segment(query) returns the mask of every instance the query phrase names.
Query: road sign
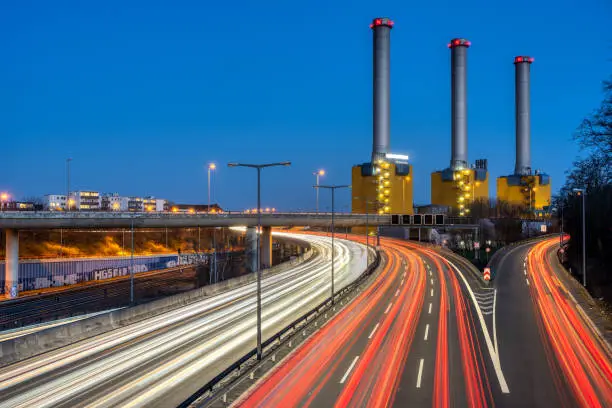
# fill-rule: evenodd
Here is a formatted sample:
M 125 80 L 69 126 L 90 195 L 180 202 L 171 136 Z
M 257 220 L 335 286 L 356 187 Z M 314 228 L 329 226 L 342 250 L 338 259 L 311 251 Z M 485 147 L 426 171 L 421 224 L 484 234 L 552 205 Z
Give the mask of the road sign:
M 474 243 L 474 249 L 480 249 L 480 242 L 476 241 Z
M 491 274 L 490 269 L 491 268 L 488 267 L 484 268 L 484 276 L 483 276 L 485 281 L 490 281 L 491 278 Z

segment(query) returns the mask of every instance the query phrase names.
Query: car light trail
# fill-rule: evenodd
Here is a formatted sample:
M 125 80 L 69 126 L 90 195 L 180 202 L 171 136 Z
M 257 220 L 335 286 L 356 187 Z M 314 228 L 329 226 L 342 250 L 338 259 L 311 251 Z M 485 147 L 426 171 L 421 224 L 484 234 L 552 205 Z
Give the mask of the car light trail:
M 0 407 L 26 407 L 71 406 L 83 404 L 99 407 L 121 406 L 128 407 L 159 405 L 177 405 L 198 389 L 205 377 L 211 378 L 226 367 L 228 361 L 251 350 L 255 335 L 255 284 L 248 284 L 238 288 L 212 296 L 140 322 L 116 329 L 101 335 L 0 369 Z M 299 236 L 311 243 L 322 255 L 288 270 L 263 279 L 263 332 L 265 338 L 283 327 L 302 313 L 325 300 L 329 295 L 330 264 L 329 257 L 331 250 L 328 238 L 317 236 Z M 360 275 L 365 265 L 365 248 L 343 240 L 336 240 L 336 287 L 344 287 Z
M 591 407 L 612 407 L 612 358 L 605 342 L 592 330 L 586 316 L 582 315 L 574 301 L 570 301 L 571 295 L 553 270 L 551 258 L 559 238 L 551 238 L 535 245 L 529 252 L 527 260 L 530 289 L 539 321 L 544 329 L 541 333 L 544 342 L 549 342 L 567 383 L 579 405 Z

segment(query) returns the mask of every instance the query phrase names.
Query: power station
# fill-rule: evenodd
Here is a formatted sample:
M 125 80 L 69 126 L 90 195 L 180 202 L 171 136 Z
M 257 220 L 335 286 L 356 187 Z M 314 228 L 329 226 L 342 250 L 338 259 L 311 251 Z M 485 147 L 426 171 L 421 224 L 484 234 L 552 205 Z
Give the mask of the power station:
M 374 19 L 370 26 L 373 33 L 373 145 L 371 161 L 352 167 L 352 213 L 369 213 L 388 214 L 392 213 L 413 214 L 413 198 L 412 167 L 408 162 L 408 156 L 391 153 L 390 146 L 390 34 L 394 24 L 391 19 L 385 17 Z
M 531 166 L 530 135 L 530 68 L 534 59 L 527 56 L 518 56 L 514 58 L 515 72 L 515 103 L 516 159 L 514 174 L 497 178 L 497 195 L 498 201 L 504 201 L 514 205 L 519 205 L 531 214 L 543 215 L 542 209 L 550 205 L 551 197 L 551 177 L 538 171 L 533 172 Z
M 413 199 L 413 169 L 408 160 L 408 156 L 392 153 L 390 145 L 390 55 L 390 37 L 394 24 L 391 19 L 384 17 L 374 19 L 370 25 L 373 35 L 373 143 L 370 161 L 352 167 L 352 213 L 398 214 L 414 214 Z M 448 213 L 460 216 L 470 216 L 470 205 L 477 200 L 489 201 L 489 177 L 486 159 L 478 159 L 471 165 L 468 159 L 467 98 L 467 55 L 471 42 L 462 38 L 455 38 L 447 45 L 451 52 L 451 160 L 448 168 L 431 173 L 431 204 L 448 207 Z M 543 216 L 551 201 L 551 180 L 548 175 L 531 169 L 530 144 L 530 68 L 533 58 L 521 56 L 514 59 L 516 70 L 515 92 L 516 122 L 516 164 L 514 174 L 497 178 L 497 200 L 520 206 L 529 214 Z
M 467 39 L 454 38 L 448 45 L 451 51 L 451 154 L 450 167 L 440 171 L 432 172 L 431 177 L 431 204 L 446 206 L 462 217 L 469 214 L 469 204 L 478 199 L 488 199 L 489 193 L 487 163 L 486 159 L 476 160 L 475 165 L 470 166 L 468 161 L 467 130 L 467 51 L 471 44 Z

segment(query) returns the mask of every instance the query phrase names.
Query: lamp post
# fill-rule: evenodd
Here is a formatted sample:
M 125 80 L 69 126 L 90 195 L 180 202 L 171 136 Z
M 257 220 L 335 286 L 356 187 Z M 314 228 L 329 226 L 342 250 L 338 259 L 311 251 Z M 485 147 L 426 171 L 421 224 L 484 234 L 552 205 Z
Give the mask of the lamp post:
M 215 170 L 216 169 L 216 165 L 214 163 L 210 163 L 208 167 L 208 203 L 207 212 L 210 213 L 211 201 L 211 171 Z
M 331 215 L 332 213 L 331 222 L 332 244 L 331 276 L 331 301 L 334 305 L 334 262 L 335 258 L 334 235 L 334 216 L 335 194 L 335 190 L 342 188 L 351 188 L 351 185 L 317 185 L 314 187 L 318 189 L 322 188 L 331 190 L 332 196 L 332 202 Z
M 70 194 L 70 163 L 72 160 L 72 158 L 67 158 L 66 161 L 66 176 L 67 178 L 66 183 L 67 181 L 66 189 L 67 187 L 66 194 L 66 201 L 68 208 L 69 211 L 70 209 L 70 204 L 69 200 Z
M 583 281 L 583 285 L 586 289 L 586 239 L 585 216 L 585 202 L 586 190 L 583 188 L 574 188 L 573 190 L 577 195 L 582 197 L 582 265 Z
M 312 174 L 316 176 L 316 186 L 320 185 L 319 184 L 319 177 L 325 175 L 325 171 L 321 169 L 317 171 L 312 173 Z M 316 212 L 318 215 L 319 211 L 319 190 L 318 188 L 314 188 L 316 189 Z
M 4 192 L 0 194 L 0 198 L 1 210 L 4 211 L 4 207 L 5 207 L 9 197 L 7 193 L 5 192 Z
M 287 162 L 270 163 L 266 164 L 252 164 L 232 163 L 228 163 L 228 167 L 244 167 L 255 168 L 257 171 L 257 245 L 257 294 L 257 360 L 261 360 L 262 356 L 261 333 L 261 278 L 260 255 L 261 248 L 260 245 L 260 236 L 259 232 L 261 229 L 261 205 L 260 186 L 261 170 L 266 167 L 283 166 L 290 166 L 291 162 L 285 161 Z

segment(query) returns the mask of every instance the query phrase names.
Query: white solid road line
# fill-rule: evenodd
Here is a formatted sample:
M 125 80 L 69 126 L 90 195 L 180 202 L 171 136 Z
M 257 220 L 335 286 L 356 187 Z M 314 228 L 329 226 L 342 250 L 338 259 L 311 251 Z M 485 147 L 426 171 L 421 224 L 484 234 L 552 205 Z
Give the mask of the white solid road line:
M 395 298 L 396 297 L 398 296 L 400 292 L 399 289 L 398 289 L 395 294 Z
M 390 302 L 384 313 L 387 314 L 389 311 L 392 305 L 392 301 L 391 304 Z
M 423 369 L 424 359 L 421 358 L 419 363 L 419 367 L 417 379 L 416 388 L 420 388 L 421 386 L 422 373 Z
M 374 335 L 377 330 L 379 326 L 379 324 L 378 322 L 368 337 L 368 339 L 371 339 L 373 335 Z
M 431 314 L 432 308 L 432 303 L 429 304 L 428 314 Z
M 433 298 L 434 292 L 433 288 L 432 288 L 430 293 Z
M 528 286 L 530 285 L 529 281 L 526 277 L 526 282 Z
M 429 328 L 429 324 L 426 324 L 424 339 L 424 341 L 427 341 L 428 339 Z
M 473 302 L 485 340 L 492 364 L 493 364 L 494 368 L 502 393 L 510 393 L 509 389 L 502 371 L 499 355 L 492 344 L 491 337 L 487 328 L 484 318 L 473 291 L 466 278 L 457 266 L 449 260 L 448 261 L 456 271 L 463 282 Z M 496 326 L 493 324 L 493 337 L 496 338 Z
M 360 356 L 356 356 L 353 360 L 351 364 L 340 381 L 340 384 L 343 384 L 346 380 L 354 367 L 359 357 Z
M 493 317 L 493 327 L 496 327 L 496 316 L 495 312 L 496 308 L 496 295 L 497 289 L 494 290 L 493 307 L 492 311 Z M 493 331 L 494 341 L 494 346 L 496 354 L 499 354 L 498 344 L 496 330 Z

